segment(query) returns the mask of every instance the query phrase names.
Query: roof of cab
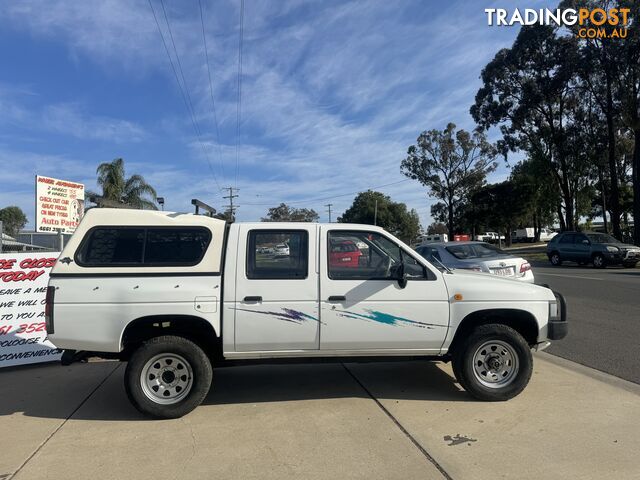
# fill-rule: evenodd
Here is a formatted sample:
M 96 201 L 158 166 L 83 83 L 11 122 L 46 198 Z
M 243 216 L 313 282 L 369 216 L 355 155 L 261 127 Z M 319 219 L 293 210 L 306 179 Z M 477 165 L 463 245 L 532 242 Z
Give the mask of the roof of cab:
M 167 226 L 179 224 L 181 225 L 202 226 L 212 227 L 225 224 L 224 220 L 214 218 L 206 216 L 187 213 L 180 213 L 150 210 L 106 208 L 92 208 L 87 211 L 81 223 L 95 225 L 136 225 L 140 226 L 151 225 L 158 225 Z

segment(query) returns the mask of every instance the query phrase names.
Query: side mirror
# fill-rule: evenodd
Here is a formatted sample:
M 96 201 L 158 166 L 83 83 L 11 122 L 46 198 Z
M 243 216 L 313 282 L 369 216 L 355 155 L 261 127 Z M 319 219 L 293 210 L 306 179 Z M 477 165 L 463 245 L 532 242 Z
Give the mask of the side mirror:
M 589 245 L 590 243 L 590 241 L 586 239 L 583 239 L 582 242 L 584 245 Z

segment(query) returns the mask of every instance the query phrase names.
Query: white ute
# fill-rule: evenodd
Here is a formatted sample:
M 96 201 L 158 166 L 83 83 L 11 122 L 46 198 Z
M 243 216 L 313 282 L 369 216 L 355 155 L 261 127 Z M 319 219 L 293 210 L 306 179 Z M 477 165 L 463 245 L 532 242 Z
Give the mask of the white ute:
M 212 384 L 212 366 L 279 359 L 366 357 L 382 360 L 400 356 L 450 360 L 459 383 L 476 399 L 494 401 L 511 399 L 525 388 L 532 373 L 532 349 L 540 349 L 567 334 L 566 309 L 562 296 L 543 286 L 524 284 L 508 279 L 440 271 L 405 244 L 380 228 L 369 225 L 296 223 L 232 223 L 197 215 L 133 210 L 90 209 L 52 269 L 47 295 L 46 324 L 49 339 L 65 352 L 62 361 L 69 362 L 87 355 L 126 360 L 125 389 L 131 401 L 141 412 L 157 418 L 177 418 L 191 411 L 203 401 Z M 357 245 L 357 251 L 335 248 L 346 243 Z

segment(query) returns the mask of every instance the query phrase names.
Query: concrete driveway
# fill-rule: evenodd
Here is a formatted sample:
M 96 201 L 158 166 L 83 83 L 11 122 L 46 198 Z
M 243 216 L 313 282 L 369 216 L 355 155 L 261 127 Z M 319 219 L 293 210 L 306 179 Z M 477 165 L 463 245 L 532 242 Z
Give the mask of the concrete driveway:
M 545 354 L 537 354 L 532 382 L 522 395 L 506 403 L 484 403 L 473 401 L 454 381 L 449 365 L 416 361 L 373 364 L 362 363 L 235 367 L 215 370 L 213 389 L 202 407 L 180 420 L 154 421 L 143 419 L 128 403 L 121 383 L 125 365 L 113 362 L 100 362 L 63 367 L 56 365 L 29 367 L 0 372 L 4 387 L 0 410 L 0 479 L 63 478 L 67 479 L 160 478 L 284 479 L 288 478 L 349 479 L 473 479 L 606 478 L 614 471 L 617 479 L 637 479 L 640 468 L 640 386 Z

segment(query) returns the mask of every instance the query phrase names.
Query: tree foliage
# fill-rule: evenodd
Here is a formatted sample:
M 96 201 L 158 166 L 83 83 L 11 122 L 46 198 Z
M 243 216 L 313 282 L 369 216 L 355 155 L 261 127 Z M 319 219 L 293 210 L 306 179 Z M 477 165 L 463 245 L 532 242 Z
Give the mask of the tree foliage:
M 444 223 L 440 222 L 432 222 L 427 228 L 427 234 L 431 235 L 436 234 L 443 234 L 448 233 L 448 231 L 447 227 Z
M 3 225 L 3 232 L 8 235 L 14 237 L 22 230 L 27 223 L 28 219 L 22 209 L 16 206 L 8 206 L 0 210 L 0 220 Z
M 375 224 L 383 228 L 407 243 L 411 243 L 418 236 L 420 229 L 419 216 L 415 210 L 408 210 L 406 204 L 392 201 L 390 197 L 380 192 L 370 190 L 359 193 L 355 198 L 352 205 L 338 218 L 338 222 L 346 223 Z
M 268 210 L 267 216 L 262 218 L 261 221 L 266 222 L 319 222 L 319 215 L 314 209 L 301 208 L 297 208 L 289 206 L 282 202 L 281 204 Z
M 409 147 L 406 158 L 401 162 L 401 172 L 408 177 L 417 180 L 429 189 L 429 195 L 441 201 L 432 207 L 432 215 L 436 220 L 446 222 L 450 237 L 454 234 L 456 220 L 465 202 L 469 199 L 471 194 L 485 183 L 486 176 L 498 166 L 495 160 L 497 152 L 494 146 L 488 142 L 484 134 L 478 131 L 470 133 L 462 129 L 456 131 L 456 125 L 450 122 L 444 130 L 432 130 L 421 132 L 416 144 Z
M 98 176 L 97 181 L 102 190 L 102 194 L 96 194 L 91 192 L 87 192 L 89 196 L 99 196 L 104 199 L 120 203 L 135 209 L 144 209 L 157 210 L 156 200 L 157 196 L 155 189 L 149 184 L 145 180 L 143 176 L 135 174 L 127 178 L 125 174 L 125 167 L 123 158 L 119 158 L 110 162 L 106 162 L 99 165 L 96 171 Z

